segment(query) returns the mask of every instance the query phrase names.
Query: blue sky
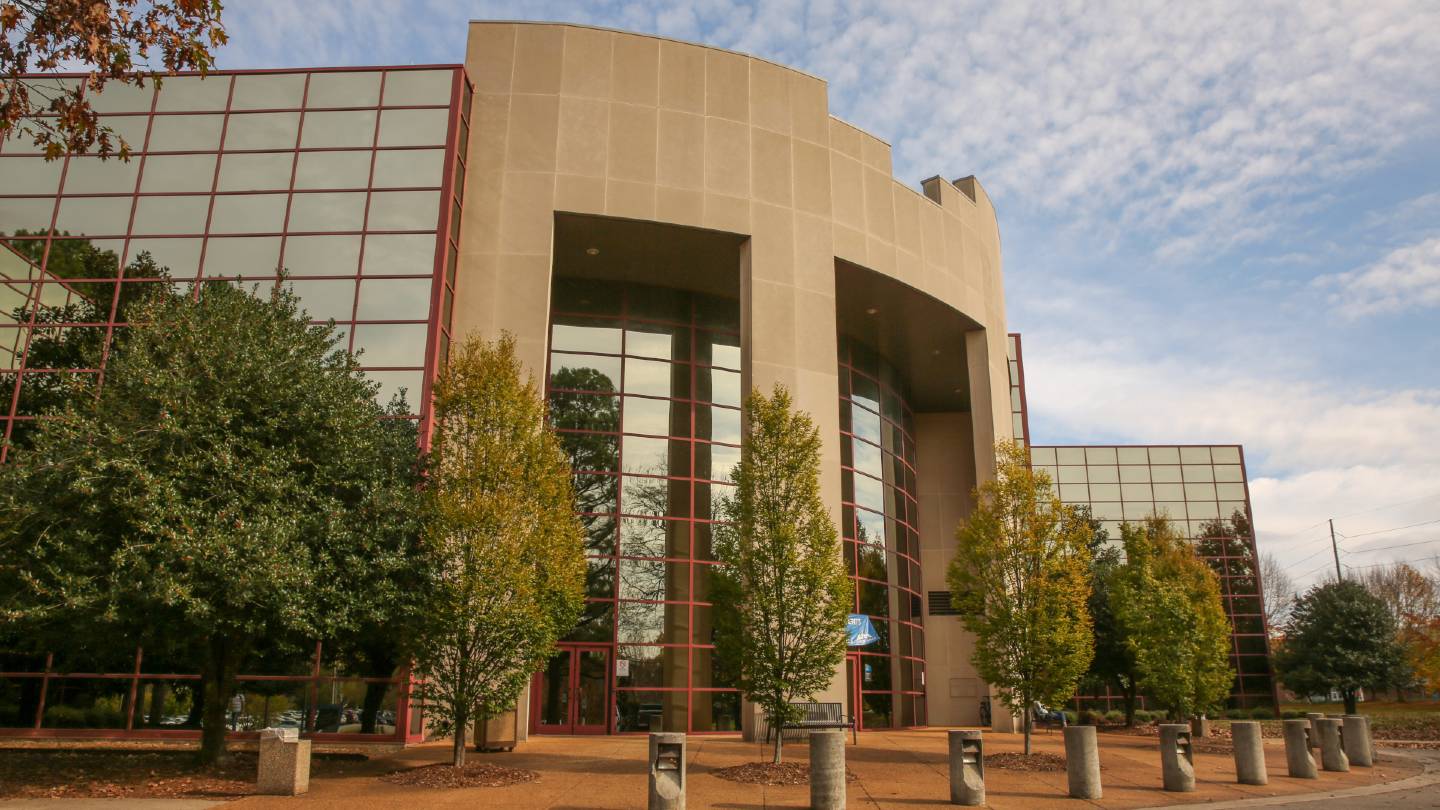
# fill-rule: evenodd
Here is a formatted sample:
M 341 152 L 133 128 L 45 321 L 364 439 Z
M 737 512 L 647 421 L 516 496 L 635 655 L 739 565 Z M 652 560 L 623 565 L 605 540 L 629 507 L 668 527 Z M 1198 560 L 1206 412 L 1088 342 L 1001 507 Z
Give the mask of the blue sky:
M 1419 560 L 1440 552 L 1440 46 L 1440 6 L 1432 2 L 1214 0 L 1210 2 L 861 2 L 857 0 L 698 0 L 693 3 L 410 0 L 246 0 L 225 10 L 232 43 L 220 55 L 220 67 L 461 62 L 467 19 L 550 19 L 611 26 L 737 49 L 797 67 L 829 80 L 831 112 L 893 143 L 896 177 L 916 185 L 924 177 L 977 175 L 999 207 L 1010 328 L 1024 333 L 1033 431 L 1038 442 L 1241 443 L 1246 449 L 1261 550 L 1275 553 L 1305 585 L 1322 575 L 1329 551 L 1324 519 L 1336 516 L 1345 564 L 1360 567 L 1392 559 Z

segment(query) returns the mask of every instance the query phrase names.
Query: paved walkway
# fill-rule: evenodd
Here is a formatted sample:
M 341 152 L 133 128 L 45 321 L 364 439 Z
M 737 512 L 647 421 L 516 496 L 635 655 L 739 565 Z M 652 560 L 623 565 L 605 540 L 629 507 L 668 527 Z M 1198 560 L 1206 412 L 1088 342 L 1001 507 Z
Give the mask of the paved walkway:
M 468 808 L 477 807 L 615 810 L 646 807 L 646 740 L 642 737 L 534 738 L 510 754 L 472 755 L 475 759 L 540 771 L 539 781 L 499 789 L 427 790 L 381 782 L 375 777 L 398 768 L 446 761 L 450 750 L 445 743 L 425 745 L 379 757 L 340 776 L 313 780 L 310 793 L 302 798 L 252 797 L 229 803 L 164 800 L 35 800 L 0 802 L 0 808 L 63 808 L 70 810 L 188 810 L 219 806 L 241 810 L 306 807 L 316 810 L 368 810 L 372 808 Z M 1423 760 L 1384 751 L 1379 767 L 1342 774 L 1322 773 L 1319 780 L 1295 780 L 1284 776 L 1284 752 L 1278 740 L 1266 741 L 1271 784 L 1261 787 L 1235 785 L 1230 754 L 1196 753 L 1197 792 L 1174 795 L 1161 791 L 1157 738 L 1115 734 L 1100 735 L 1104 800 L 1084 803 L 1119 810 L 1201 802 L 1218 809 L 1235 800 L 1267 799 L 1288 805 L 1303 794 L 1338 795 L 1337 791 L 1391 787 L 1385 784 L 1413 777 L 1440 781 L 1440 773 L 1423 774 Z M 862 733 L 859 746 L 846 746 L 849 767 L 859 778 L 850 784 L 848 807 L 875 810 L 948 807 L 948 773 L 944 730 Z M 731 738 L 690 738 L 688 807 L 733 810 L 807 807 L 807 786 L 766 787 L 733 783 L 712 775 L 715 769 L 768 758 L 768 748 Z M 1082 803 L 1067 799 L 1065 772 L 1026 773 L 990 767 L 986 772 L 989 807 L 1005 810 Z M 986 734 L 986 754 L 1021 750 L 1019 735 Z M 1063 753 L 1059 733 L 1039 733 L 1034 746 L 1038 752 Z M 787 761 L 807 762 L 808 746 L 795 743 L 784 748 Z M 1346 807 L 1361 807 L 1356 798 L 1340 799 Z M 1405 805 L 1406 810 L 1432 805 Z M 1387 799 L 1386 808 L 1400 807 Z

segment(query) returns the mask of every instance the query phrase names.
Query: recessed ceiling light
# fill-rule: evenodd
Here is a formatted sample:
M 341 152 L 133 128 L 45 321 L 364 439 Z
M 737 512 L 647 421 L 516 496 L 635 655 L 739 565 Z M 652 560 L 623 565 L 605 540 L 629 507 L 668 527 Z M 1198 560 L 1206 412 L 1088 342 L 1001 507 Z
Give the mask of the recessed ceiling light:
M 941 354 L 941 350 L 937 349 L 933 349 L 935 350 L 932 350 L 932 356 L 938 356 Z
M 878 308 L 874 307 L 870 307 L 865 310 L 867 315 L 874 315 L 878 313 Z
M 596 247 L 590 247 L 585 250 L 587 255 L 591 256 L 595 256 L 599 254 L 600 250 Z

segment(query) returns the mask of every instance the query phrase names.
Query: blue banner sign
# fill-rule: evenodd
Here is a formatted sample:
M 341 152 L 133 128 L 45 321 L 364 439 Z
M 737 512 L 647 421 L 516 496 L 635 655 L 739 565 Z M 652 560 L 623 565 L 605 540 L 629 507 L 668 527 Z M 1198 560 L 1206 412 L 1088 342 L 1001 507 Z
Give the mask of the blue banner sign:
M 872 624 L 870 617 L 864 614 L 849 614 L 847 622 L 848 645 L 854 647 L 870 645 L 878 641 L 879 637 Z

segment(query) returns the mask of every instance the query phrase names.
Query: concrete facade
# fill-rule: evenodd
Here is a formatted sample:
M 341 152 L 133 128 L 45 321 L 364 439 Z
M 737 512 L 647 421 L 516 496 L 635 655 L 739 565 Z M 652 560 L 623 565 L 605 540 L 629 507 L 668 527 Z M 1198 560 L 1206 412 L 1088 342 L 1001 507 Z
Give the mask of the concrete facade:
M 931 178 L 915 190 L 892 177 L 889 144 L 830 115 L 825 81 L 762 59 L 662 38 L 563 24 L 473 22 L 465 67 L 474 88 L 452 333 L 456 336 L 513 334 L 524 362 L 542 379 L 546 371 L 557 216 L 574 215 L 720 232 L 741 237 L 738 268 L 744 386 L 765 390 L 782 383 L 816 422 L 823 440 L 823 493 L 833 515 L 841 514 L 841 453 L 836 350 L 841 333 L 860 333 L 915 381 L 959 378 L 915 402 L 924 591 L 945 591 L 944 571 L 953 553 L 953 528 L 969 511 L 971 486 L 993 474 L 993 443 L 1012 436 L 999 234 L 994 209 L 978 181 Z M 969 665 L 969 642 L 954 616 L 925 617 L 929 724 L 974 723 L 986 688 Z M 858 317 L 847 313 L 844 265 L 873 275 L 881 302 Z M 926 338 L 912 334 L 921 307 L 953 319 L 954 329 Z M 843 671 L 820 700 L 846 701 Z M 707 280 L 679 278 L 675 283 L 703 287 Z

